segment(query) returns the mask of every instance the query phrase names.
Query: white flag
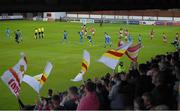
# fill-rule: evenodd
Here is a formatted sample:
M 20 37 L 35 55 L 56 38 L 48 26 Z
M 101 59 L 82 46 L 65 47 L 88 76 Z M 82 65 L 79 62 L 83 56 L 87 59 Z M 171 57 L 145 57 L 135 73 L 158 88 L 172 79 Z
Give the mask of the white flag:
M 80 73 L 73 79 L 70 80 L 74 82 L 78 82 L 82 80 L 83 80 L 83 73 Z
M 27 84 L 33 88 L 38 94 L 43 85 L 46 81 L 47 77 L 49 76 L 51 71 L 53 67 L 51 63 L 49 62 L 48 62 L 45 68 L 43 73 L 35 76 L 34 77 L 28 76 L 30 75 L 25 75 L 23 78 L 23 82 L 27 83 Z
M 24 75 L 23 80 L 23 82 L 27 83 L 27 84 L 33 88 L 38 94 L 40 89 L 41 87 L 41 83 L 40 85 L 39 80 L 38 82 L 35 78 L 28 75 Z
M 71 81 L 78 82 L 82 80 L 83 79 L 83 75 L 86 73 L 89 68 L 90 64 L 90 55 L 88 51 L 84 50 L 83 54 L 83 58 L 81 66 L 81 72 L 73 79 L 71 79 Z

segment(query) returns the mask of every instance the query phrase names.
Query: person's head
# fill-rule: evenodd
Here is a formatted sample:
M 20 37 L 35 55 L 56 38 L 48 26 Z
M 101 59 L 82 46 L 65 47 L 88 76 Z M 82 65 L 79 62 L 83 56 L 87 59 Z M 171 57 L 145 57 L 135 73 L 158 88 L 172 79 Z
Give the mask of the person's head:
M 60 104 L 60 97 L 57 95 L 53 95 L 52 98 L 52 102 L 54 107 L 58 107 Z
M 147 92 L 143 94 L 142 97 L 144 104 L 145 108 L 147 108 L 147 109 L 153 106 L 153 101 L 152 94 L 148 92 Z
M 156 76 L 159 71 L 159 66 L 156 64 L 152 64 L 150 69 L 147 74 L 147 76 L 151 76 L 152 78 Z
M 139 66 L 139 70 L 140 74 L 146 74 L 147 70 L 147 65 L 145 64 L 140 64 Z
M 134 101 L 134 110 L 143 110 L 144 108 L 144 103 L 142 98 L 141 97 L 137 97 Z
M 167 84 L 168 82 L 168 77 L 167 79 L 168 75 L 168 72 L 166 71 L 159 71 L 157 75 L 155 76 L 154 81 L 154 85 L 157 86 L 163 84 Z
M 101 83 L 97 83 L 96 86 L 96 92 L 101 93 L 103 92 L 103 85 Z
M 123 65 L 123 62 L 119 62 L 119 64 L 122 68 Z
M 63 31 L 66 32 L 66 30 Z
M 164 62 L 160 62 L 158 63 L 159 67 L 159 70 L 162 71 L 166 70 L 166 69 L 170 68 L 170 63 L 168 62 L 162 61 Z
M 88 92 L 86 93 L 90 92 L 90 93 L 95 91 L 96 89 L 96 84 L 90 81 L 89 81 L 85 83 L 85 92 Z
M 155 71 L 153 72 L 152 73 L 152 84 L 156 85 L 158 82 L 157 78 L 159 71 Z
M 53 94 L 53 90 L 52 89 L 48 89 L 48 96 L 50 96 L 50 98 Z
M 68 91 L 68 96 L 69 94 L 70 98 L 74 98 L 73 97 L 78 95 L 78 88 L 74 86 L 73 86 L 71 87 L 70 87 Z

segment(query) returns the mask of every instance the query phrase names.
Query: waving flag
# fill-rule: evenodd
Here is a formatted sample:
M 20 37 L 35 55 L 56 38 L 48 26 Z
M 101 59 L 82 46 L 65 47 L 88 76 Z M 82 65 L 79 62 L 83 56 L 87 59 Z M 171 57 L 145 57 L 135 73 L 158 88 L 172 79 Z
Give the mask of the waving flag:
M 141 47 L 141 43 L 138 44 L 134 46 L 129 47 L 126 52 L 126 54 L 128 57 L 130 59 L 135 62 L 137 62 L 138 53 L 139 53 Z
M 105 54 L 104 52 L 103 56 L 97 61 L 103 63 L 104 64 L 110 68 L 113 69 L 115 69 L 116 65 L 119 63 L 119 59 L 124 55 L 126 51 L 132 43 L 132 41 L 130 42 L 126 43 L 128 44 L 123 44 L 121 47 L 116 50 L 108 50 Z
M 70 81 L 78 82 L 82 80 L 83 78 L 83 73 L 79 73 L 75 78 Z
M 87 71 L 89 67 L 90 63 L 90 55 L 88 51 L 84 50 L 82 63 L 81 68 L 81 72 L 73 79 L 70 80 L 72 81 L 77 82 L 82 80 L 83 78 L 83 76 Z
M 2 81 L 6 84 L 14 95 L 17 96 L 19 95 L 20 87 L 22 80 L 23 75 L 24 73 L 27 69 L 27 61 L 25 56 L 23 52 L 21 55 L 22 56 L 18 63 L 14 66 L 15 67 L 10 68 L 5 72 L 4 73 L 1 77 Z
M 30 75 L 25 75 L 23 78 L 23 82 L 27 83 L 27 84 L 33 88 L 38 94 L 41 88 L 44 84 L 46 82 L 47 78 L 50 74 L 51 71 L 53 67 L 51 63 L 49 62 L 48 62 L 45 68 L 43 73 L 35 76 L 34 77 L 28 76 Z

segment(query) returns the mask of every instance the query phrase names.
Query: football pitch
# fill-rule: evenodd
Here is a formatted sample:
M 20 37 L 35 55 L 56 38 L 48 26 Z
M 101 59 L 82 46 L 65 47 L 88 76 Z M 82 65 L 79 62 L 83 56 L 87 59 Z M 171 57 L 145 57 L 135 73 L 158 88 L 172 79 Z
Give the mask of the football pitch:
M 47 96 L 47 89 L 52 88 L 55 93 L 66 90 L 70 86 L 78 86 L 83 82 L 71 82 L 70 79 L 74 78 L 80 71 L 81 67 L 81 63 L 83 51 L 85 49 L 90 53 L 91 61 L 90 66 L 88 71 L 84 77 L 84 81 L 88 78 L 100 77 L 108 72 L 112 73 L 112 70 L 101 63 L 97 62 L 97 61 L 102 55 L 106 50 L 111 49 L 110 47 L 104 48 L 104 32 L 106 32 L 111 36 L 112 42 L 112 48 L 115 49 L 117 48 L 118 38 L 118 33 L 120 28 L 127 28 L 132 36 L 134 40 L 134 44 L 136 44 L 138 40 L 137 41 L 139 32 L 142 36 L 143 47 L 139 53 L 138 60 L 139 64 L 151 59 L 154 56 L 158 54 L 165 54 L 166 52 L 170 52 L 175 51 L 175 47 L 174 47 L 169 43 L 174 40 L 176 32 L 180 31 L 180 27 L 176 26 L 152 26 L 134 25 L 112 24 L 105 24 L 101 27 L 97 24 L 87 24 L 88 32 L 91 27 L 94 27 L 96 30 L 95 38 L 93 37 L 94 46 L 89 46 L 88 40 L 84 39 L 82 45 L 79 38 L 80 38 L 78 33 L 81 29 L 82 24 L 78 23 L 64 22 L 53 22 L 31 21 L 0 21 L 0 76 L 9 68 L 13 66 L 17 63 L 20 58 L 20 52 L 24 52 L 27 57 L 27 64 L 28 68 L 26 74 L 33 76 L 42 73 L 47 62 L 49 61 L 53 64 L 53 68 L 51 73 L 46 82 L 40 91 L 40 96 Z M 6 85 L 0 79 L 0 109 L 18 109 L 18 104 L 16 98 L 10 91 Z M 38 95 L 35 92 L 31 87 L 24 83 L 22 83 L 21 88 L 20 97 L 24 104 L 34 104 Z M 40 27 L 44 27 L 45 38 L 34 40 L 34 29 Z M 18 29 L 22 31 L 23 42 L 19 44 L 15 43 L 14 38 L 14 31 Z M 130 64 L 130 60 L 125 56 L 121 60 L 125 64 L 127 71 Z M 68 34 L 68 43 L 62 43 L 64 30 L 66 30 Z M 168 37 L 168 43 L 163 43 L 162 38 L 162 34 L 164 31 Z M 149 34 L 152 28 L 154 29 L 155 33 L 155 38 L 150 41 Z M 11 32 L 11 37 L 6 39 L 5 31 L 6 28 L 10 28 Z

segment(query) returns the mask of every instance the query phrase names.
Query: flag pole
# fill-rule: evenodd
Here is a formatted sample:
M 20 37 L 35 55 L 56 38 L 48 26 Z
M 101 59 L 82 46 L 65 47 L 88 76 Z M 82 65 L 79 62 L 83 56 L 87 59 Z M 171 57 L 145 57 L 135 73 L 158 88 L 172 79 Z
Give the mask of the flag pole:
M 21 109 L 21 107 L 19 101 L 19 96 L 16 96 L 16 99 L 18 103 L 19 109 L 20 111 Z

